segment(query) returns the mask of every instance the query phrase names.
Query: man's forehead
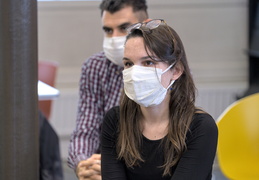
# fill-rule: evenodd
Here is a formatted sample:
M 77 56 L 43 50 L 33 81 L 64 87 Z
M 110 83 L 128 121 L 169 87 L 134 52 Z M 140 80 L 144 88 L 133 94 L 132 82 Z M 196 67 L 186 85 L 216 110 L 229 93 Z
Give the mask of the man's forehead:
M 137 18 L 135 13 L 133 12 L 132 7 L 126 7 L 122 9 L 121 10 L 114 13 L 109 13 L 111 12 L 105 11 L 103 12 L 102 21 L 103 26 L 112 27 L 118 27 L 126 23 L 130 23 L 130 24 L 138 22 L 138 18 Z

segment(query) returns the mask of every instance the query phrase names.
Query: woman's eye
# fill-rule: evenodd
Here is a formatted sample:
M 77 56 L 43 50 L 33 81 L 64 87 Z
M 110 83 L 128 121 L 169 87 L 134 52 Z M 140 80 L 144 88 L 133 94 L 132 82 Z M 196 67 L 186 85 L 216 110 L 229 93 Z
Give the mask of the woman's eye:
M 154 65 L 154 62 L 152 61 L 145 61 L 144 64 L 146 66 Z
M 124 65 L 125 68 L 131 67 L 133 64 L 129 62 L 125 62 Z

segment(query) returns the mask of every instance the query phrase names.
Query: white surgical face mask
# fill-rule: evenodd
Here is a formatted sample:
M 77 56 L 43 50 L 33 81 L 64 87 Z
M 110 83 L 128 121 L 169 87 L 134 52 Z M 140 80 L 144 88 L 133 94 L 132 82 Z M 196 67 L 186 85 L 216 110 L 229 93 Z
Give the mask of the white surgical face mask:
M 171 82 L 167 88 L 164 88 L 162 84 L 161 83 L 161 78 L 162 74 L 168 71 L 173 65 L 172 63 L 165 71 L 162 71 L 162 69 L 151 67 L 146 67 L 135 65 L 128 69 L 123 70 L 123 77 L 125 94 L 132 100 L 136 102 L 136 103 L 145 107 L 147 107 L 157 105 L 161 103 L 164 99 L 166 95 L 168 89 L 174 82 L 175 81 L 171 81 Z
M 120 36 L 118 37 L 104 37 L 103 45 L 103 49 L 106 57 L 112 62 L 117 65 L 121 66 L 122 67 L 124 66 L 123 62 L 124 48 L 124 44 L 126 40 L 126 36 Z

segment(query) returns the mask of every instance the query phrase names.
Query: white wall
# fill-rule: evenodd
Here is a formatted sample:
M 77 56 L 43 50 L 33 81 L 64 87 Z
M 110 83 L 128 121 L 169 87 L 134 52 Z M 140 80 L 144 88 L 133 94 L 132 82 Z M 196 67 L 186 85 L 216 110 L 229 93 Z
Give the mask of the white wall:
M 247 3 L 245 0 L 178 0 L 171 1 L 165 0 L 147 0 L 149 7 L 149 14 L 151 18 L 162 18 L 166 20 L 169 25 L 173 26 L 180 35 L 184 43 L 186 50 L 188 59 L 195 79 L 198 84 L 217 83 L 240 83 L 246 85 L 247 75 L 247 57 L 245 52 L 247 49 Z M 102 49 L 102 35 L 100 19 L 100 12 L 98 6 L 100 2 L 96 1 L 92 2 L 38 2 L 39 59 L 58 61 L 60 65 L 57 83 L 57 87 L 62 88 L 77 88 L 77 84 L 79 76 L 81 64 L 86 58 Z

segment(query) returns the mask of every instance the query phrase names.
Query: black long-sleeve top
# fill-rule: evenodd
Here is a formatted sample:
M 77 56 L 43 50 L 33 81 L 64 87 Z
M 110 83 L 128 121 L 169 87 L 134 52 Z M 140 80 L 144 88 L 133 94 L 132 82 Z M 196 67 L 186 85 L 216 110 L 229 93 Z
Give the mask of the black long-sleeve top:
M 163 145 L 160 144 L 162 140 L 150 140 L 143 136 L 143 142 L 141 152 L 142 157 L 145 161 L 138 166 L 131 168 L 126 166 L 123 160 L 117 160 L 116 145 L 118 134 L 119 107 L 113 107 L 105 116 L 102 128 L 101 147 L 101 162 L 102 180 L 210 180 L 212 175 L 212 166 L 216 151 L 218 133 L 216 124 L 214 120 L 210 115 L 205 113 L 195 114 L 192 122 L 190 126 L 190 130 L 187 134 L 186 139 L 187 149 L 178 162 L 172 169 L 172 176 L 162 177 L 163 169 L 159 166 L 163 165 L 164 161 Z

